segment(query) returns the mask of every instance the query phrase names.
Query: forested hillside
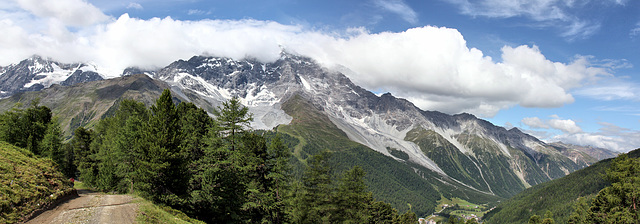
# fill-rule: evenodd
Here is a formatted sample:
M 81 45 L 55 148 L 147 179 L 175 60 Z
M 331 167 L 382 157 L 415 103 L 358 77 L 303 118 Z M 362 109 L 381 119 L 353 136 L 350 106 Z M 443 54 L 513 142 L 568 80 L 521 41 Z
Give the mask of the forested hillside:
M 366 172 L 359 166 L 342 167 L 334 170 L 336 150 L 328 149 L 306 156 L 302 163 L 295 165 L 299 179 L 295 179 L 291 159 L 296 159 L 287 145 L 298 145 L 297 139 L 286 135 L 267 131 L 253 131 L 248 127 L 253 115 L 235 98 L 215 110 L 213 117 L 191 103 L 175 103 L 169 90 L 165 90 L 155 104 L 148 108 L 142 103 L 134 100 L 121 100 L 110 115 L 98 121 L 93 129 L 77 128 L 69 143 L 62 143 L 62 134 L 49 109 L 34 102 L 28 109 L 15 109 L 2 114 L 2 139 L 17 145 L 24 145 L 31 151 L 45 157 L 52 157 L 58 169 L 63 170 L 68 177 L 77 177 L 90 187 L 104 191 L 137 194 L 156 203 L 162 204 L 178 209 L 191 216 L 210 223 L 264 222 L 271 223 L 311 223 L 319 221 L 337 223 L 414 223 L 417 219 L 416 214 L 410 211 L 401 215 L 386 202 L 374 200 L 365 183 Z M 15 130 L 39 130 L 30 136 Z M 24 125 L 19 129 L 8 129 L 13 125 Z
M 558 223 L 593 223 L 593 220 L 588 221 L 588 211 L 598 212 L 590 206 L 603 205 L 602 198 L 610 190 L 602 190 L 611 188 L 612 184 L 620 183 L 625 177 L 627 182 L 620 185 L 626 186 L 629 194 L 626 198 L 633 201 L 638 205 L 638 192 L 640 181 L 636 180 L 640 177 L 640 161 L 639 156 L 640 150 L 634 150 L 617 158 L 604 160 L 559 179 L 540 184 L 530 188 L 503 202 L 485 216 L 486 220 L 491 223 L 527 223 L 533 217 L 544 217 L 548 210 L 553 215 L 553 219 Z M 623 199 L 612 199 L 621 204 Z M 631 213 L 635 212 L 637 217 L 638 210 L 633 209 Z M 626 207 L 633 208 L 633 202 Z M 615 214 L 611 210 L 605 213 Z M 611 223 L 604 221 L 598 223 Z M 635 216 L 628 213 L 629 217 Z

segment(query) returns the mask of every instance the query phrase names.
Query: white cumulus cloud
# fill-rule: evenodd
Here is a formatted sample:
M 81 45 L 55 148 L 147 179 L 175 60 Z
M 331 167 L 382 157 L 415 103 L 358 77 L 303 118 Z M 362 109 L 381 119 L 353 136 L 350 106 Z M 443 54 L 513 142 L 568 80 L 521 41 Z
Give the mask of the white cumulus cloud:
M 526 117 L 521 120 L 524 124 L 532 128 L 539 128 L 548 129 L 549 127 L 549 125 L 547 124 L 539 118 L 537 117 Z
M 32 13 L 36 16 L 57 19 L 66 25 L 75 26 L 85 26 L 107 21 L 110 17 L 104 14 L 96 7 L 84 0 L 15 0 L 22 8 Z
M 570 119 L 564 119 L 566 120 L 561 119 L 556 115 L 551 115 L 552 119 L 544 120 L 537 117 L 527 117 L 522 119 L 521 122 L 528 126 L 532 128 L 539 129 L 553 129 L 561 131 L 564 133 L 574 134 L 583 132 L 581 128 L 577 124 L 576 122 Z
M 483 54 L 480 50 L 468 46 L 462 34 L 456 29 L 430 26 L 413 28 L 402 32 L 369 33 L 366 29 L 351 29 L 343 31 L 320 31 L 298 25 L 284 25 L 276 22 L 255 20 L 211 20 L 185 21 L 168 18 L 137 19 L 125 14 L 116 19 L 104 20 L 100 23 L 71 31 L 62 20 L 44 23 L 44 29 L 25 29 L 25 17 L 0 17 L 0 26 L 5 30 L 12 30 L 9 35 L 0 36 L 0 65 L 18 61 L 35 54 L 67 62 L 92 61 L 115 77 L 125 68 L 131 66 L 150 68 L 163 67 L 178 59 L 186 59 L 195 55 L 207 55 L 229 57 L 237 59 L 252 57 L 265 62 L 277 60 L 282 49 L 308 56 L 329 67 L 336 68 L 346 68 L 345 73 L 357 84 L 372 90 L 388 91 L 399 97 L 407 98 L 422 109 L 453 113 L 468 112 L 484 117 L 494 116 L 500 110 L 517 105 L 528 107 L 559 107 L 575 101 L 570 91 L 594 80 L 600 76 L 608 74 L 606 69 L 592 65 L 590 57 L 577 57 L 567 63 L 548 60 L 537 46 L 502 47 L 502 57 L 496 60 Z M 103 17 L 102 12 L 87 11 L 88 17 Z M 16 15 L 31 9 L 15 10 Z M 87 9 L 96 8 L 88 4 Z

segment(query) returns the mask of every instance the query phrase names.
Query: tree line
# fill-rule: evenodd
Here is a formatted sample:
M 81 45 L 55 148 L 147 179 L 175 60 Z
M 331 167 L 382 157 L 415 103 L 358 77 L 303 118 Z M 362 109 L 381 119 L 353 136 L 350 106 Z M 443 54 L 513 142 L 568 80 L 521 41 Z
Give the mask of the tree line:
M 0 139 L 20 147 L 24 147 L 41 156 L 51 157 L 65 175 L 77 178 L 92 188 L 107 192 L 134 193 L 149 200 L 180 210 L 193 217 L 211 223 L 417 223 L 416 214 L 410 211 L 401 215 L 387 203 L 373 199 L 364 182 L 365 173 L 358 165 L 336 176 L 328 162 L 331 153 L 325 152 L 314 155 L 306 161 L 306 167 L 300 180 L 293 177 L 291 163 L 291 151 L 279 136 L 251 130 L 249 124 L 253 119 L 247 108 L 234 98 L 224 103 L 213 112 L 213 117 L 192 103 L 182 102 L 176 105 L 169 90 L 165 90 L 150 109 L 135 100 L 123 100 L 119 102 L 116 112 L 100 121 L 91 129 L 76 128 L 70 141 L 63 143 L 62 134 L 56 119 L 49 108 L 38 105 L 37 100 L 27 109 L 13 109 L 0 115 Z

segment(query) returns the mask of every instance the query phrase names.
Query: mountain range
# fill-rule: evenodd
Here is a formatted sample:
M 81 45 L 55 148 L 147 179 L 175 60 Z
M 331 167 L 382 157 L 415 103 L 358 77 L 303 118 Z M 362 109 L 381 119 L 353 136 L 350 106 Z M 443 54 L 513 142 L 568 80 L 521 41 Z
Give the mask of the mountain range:
M 121 99 L 132 98 L 151 105 L 165 88 L 171 89 L 176 101 L 189 101 L 210 112 L 232 97 L 237 97 L 253 114 L 254 120 L 250 125 L 255 129 L 274 130 L 296 141 L 292 146 L 295 165 L 304 166 L 307 157 L 322 150 L 334 151 L 333 161 L 338 169 L 352 165 L 361 165 L 368 173 L 366 180 L 376 198 L 387 200 L 401 211 L 411 209 L 406 203 L 414 205 L 412 210 L 420 215 L 432 214 L 439 199 L 456 197 L 480 203 L 490 203 L 510 197 L 529 187 L 561 177 L 603 159 L 615 156 L 613 152 L 603 149 L 558 143 L 548 144 L 515 128 L 505 129 L 467 113 L 451 115 L 435 111 L 423 111 L 407 100 L 395 97 L 389 93 L 378 95 L 356 85 L 340 72 L 323 67 L 310 58 L 283 53 L 278 61 L 265 63 L 252 59 L 235 60 L 228 58 L 195 56 L 187 60 L 178 60 L 163 68 L 155 70 L 132 68 L 124 70 L 121 77 L 111 79 L 89 64 L 65 64 L 35 56 L 16 64 L 0 68 L 0 96 L 5 97 L 0 102 L 0 110 L 8 110 L 17 103 L 27 104 L 34 99 L 39 99 L 41 104 L 50 107 L 69 136 L 79 126 L 91 127 L 97 120 L 110 114 Z

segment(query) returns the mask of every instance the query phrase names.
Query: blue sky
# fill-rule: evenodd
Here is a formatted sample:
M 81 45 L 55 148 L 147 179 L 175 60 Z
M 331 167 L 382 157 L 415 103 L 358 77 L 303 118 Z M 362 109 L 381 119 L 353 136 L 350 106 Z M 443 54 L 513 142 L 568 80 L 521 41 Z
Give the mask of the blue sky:
M 0 29 L 10 34 L 0 38 L 0 66 L 14 63 L 35 53 L 63 61 L 90 61 L 115 75 L 126 66 L 157 67 L 198 54 L 231 57 L 238 59 L 249 56 L 267 62 L 276 59 L 281 49 L 312 57 L 327 67 L 348 69 L 345 73 L 357 84 L 376 92 L 387 92 L 408 99 L 423 109 L 454 113 L 469 112 L 501 126 L 519 128 L 546 141 L 559 141 L 626 151 L 640 147 L 640 69 L 640 1 L 626 0 L 511 0 L 432 0 L 428 1 L 384 0 L 299 1 L 295 0 L 258 1 L 248 0 L 225 1 L 183 0 L 61 0 L 51 1 L 29 0 L 0 0 Z

